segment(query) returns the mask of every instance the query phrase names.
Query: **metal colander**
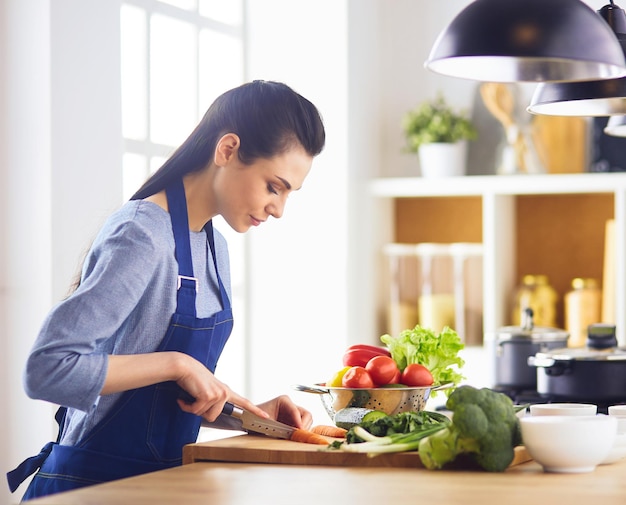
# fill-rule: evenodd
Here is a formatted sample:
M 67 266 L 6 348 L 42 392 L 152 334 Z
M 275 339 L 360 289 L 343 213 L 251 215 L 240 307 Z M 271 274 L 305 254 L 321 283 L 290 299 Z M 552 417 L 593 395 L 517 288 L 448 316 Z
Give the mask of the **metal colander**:
M 319 394 L 323 405 L 330 418 L 334 420 L 335 413 L 346 407 L 360 407 L 384 412 L 390 416 L 401 412 L 424 410 L 427 401 L 432 391 L 444 389 L 451 387 L 451 383 L 438 386 L 418 387 L 389 387 L 366 389 L 357 389 L 338 387 L 327 387 L 322 384 L 317 384 L 313 386 L 296 385 L 295 389 L 305 392 Z

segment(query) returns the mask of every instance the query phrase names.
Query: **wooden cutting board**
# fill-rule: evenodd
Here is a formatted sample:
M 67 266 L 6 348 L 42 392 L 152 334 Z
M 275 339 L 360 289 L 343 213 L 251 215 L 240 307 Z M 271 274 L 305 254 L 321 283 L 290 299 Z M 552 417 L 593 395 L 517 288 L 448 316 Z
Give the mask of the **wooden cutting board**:
M 256 463 L 335 466 L 372 467 L 424 468 L 417 452 L 382 454 L 375 457 L 369 457 L 365 454 L 352 453 L 336 450 L 330 450 L 323 446 L 270 438 L 260 435 L 241 435 L 213 441 L 187 445 L 183 450 L 183 465 L 202 461 L 223 462 Z M 524 447 L 517 447 L 515 458 L 510 467 L 532 460 Z M 329 444 L 334 439 L 329 438 Z

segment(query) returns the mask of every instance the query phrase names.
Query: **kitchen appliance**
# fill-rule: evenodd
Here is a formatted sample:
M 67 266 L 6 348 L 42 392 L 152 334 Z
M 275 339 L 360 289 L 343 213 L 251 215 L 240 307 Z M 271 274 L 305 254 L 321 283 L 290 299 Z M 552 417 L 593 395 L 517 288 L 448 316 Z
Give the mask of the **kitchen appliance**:
M 508 326 L 500 328 L 492 335 L 485 335 L 492 348 L 491 353 L 495 363 L 495 389 L 509 391 L 515 394 L 525 391 L 537 391 L 537 370 L 528 364 L 528 359 L 537 353 L 567 346 L 569 334 L 564 330 L 555 328 L 534 326 L 532 309 L 528 308 L 524 311 L 521 326 Z
M 537 369 L 537 390 L 539 394 L 549 397 L 554 401 L 574 401 L 608 405 L 624 403 L 626 396 L 626 349 L 617 347 L 617 340 L 615 334 L 615 325 L 604 323 L 589 325 L 586 348 L 561 348 L 539 353 L 528 358 L 528 363 Z

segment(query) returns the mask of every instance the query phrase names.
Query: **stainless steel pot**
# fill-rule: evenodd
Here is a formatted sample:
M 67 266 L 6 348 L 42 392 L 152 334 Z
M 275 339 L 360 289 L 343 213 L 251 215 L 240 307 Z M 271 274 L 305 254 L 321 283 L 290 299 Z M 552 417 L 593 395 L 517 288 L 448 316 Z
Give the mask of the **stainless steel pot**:
M 496 387 L 520 391 L 535 391 L 537 387 L 537 369 L 528 363 L 528 358 L 542 352 L 546 352 L 553 349 L 566 347 L 569 336 L 568 332 L 562 329 L 545 327 L 534 327 L 532 309 L 526 309 L 522 322 L 522 326 L 508 326 L 500 328 L 491 336 L 486 336 L 493 342 L 492 351 L 495 364 L 495 383 Z
M 598 324 L 589 326 L 587 346 L 582 348 L 564 348 L 538 353 L 528 360 L 529 364 L 537 369 L 537 390 L 539 394 L 548 396 L 553 400 L 587 402 L 618 403 L 626 401 L 626 349 L 617 347 L 615 336 L 615 325 Z

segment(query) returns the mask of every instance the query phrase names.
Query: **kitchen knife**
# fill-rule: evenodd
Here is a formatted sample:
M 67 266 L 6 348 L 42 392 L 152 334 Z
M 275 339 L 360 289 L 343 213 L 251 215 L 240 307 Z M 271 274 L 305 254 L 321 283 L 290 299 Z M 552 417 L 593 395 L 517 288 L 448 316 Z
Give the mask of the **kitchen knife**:
M 226 415 L 236 419 L 241 422 L 242 430 L 265 435 L 273 438 L 290 439 L 296 428 L 277 421 L 260 417 L 248 411 L 229 402 L 226 402 L 222 411 L 222 415 Z

